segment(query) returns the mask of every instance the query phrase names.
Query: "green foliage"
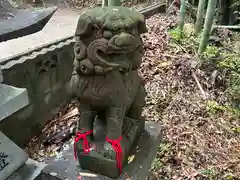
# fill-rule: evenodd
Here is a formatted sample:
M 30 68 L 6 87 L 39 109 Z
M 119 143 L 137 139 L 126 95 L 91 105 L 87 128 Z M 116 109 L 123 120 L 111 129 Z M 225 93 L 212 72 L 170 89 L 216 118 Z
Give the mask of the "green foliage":
M 152 170 L 156 170 L 162 168 L 163 164 L 164 163 L 160 162 L 162 161 L 157 158 L 155 158 L 152 163 L 151 168 Z
M 228 180 L 234 180 L 235 179 L 232 174 L 228 174 L 224 177 Z
M 209 59 L 217 56 L 219 52 L 217 47 L 215 46 L 209 46 L 211 45 L 207 46 L 207 47 L 204 53 L 202 54 L 208 59 Z
M 239 74 L 240 74 L 240 56 L 236 55 L 238 54 L 230 53 L 225 53 L 227 54 L 222 54 L 224 55 L 224 59 L 218 62 L 218 66 L 221 68 L 226 68 L 232 71 L 234 71 Z
M 158 147 L 158 151 L 157 156 L 154 160 L 151 166 L 151 169 L 154 170 L 159 169 L 163 167 L 163 162 L 160 160 L 162 160 L 161 157 L 168 156 L 168 155 L 171 151 L 171 146 L 170 144 L 166 142 L 162 142 Z
M 207 107 L 207 111 L 211 114 L 215 114 L 220 111 L 221 111 L 221 112 L 225 110 L 225 108 L 224 107 L 219 105 L 216 101 L 208 101 L 207 104 L 206 109 Z
M 209 180 L 217 180 L 217 172 L 213 169 L 204 169 L 206 170 L 202 170 L 201 173 L 202 174 L 206 175 L 207 176 Z
M 179 27 L 172 29 L 169 31 L 169 36 L 170 34 L 171 39 L 177 42 L 185 44 L 187 43 L 191 43 L 191 41 L 197 42 L 198 44 L 199 39 L 193 36 L 194 29 L 192 24 L 188 23 L 184 25 L 183 30 L 179 30 L 181 29 Z
M 240 118 L 240 108 L 234 108 L 230 106 L 226 105 L 220 105 L 215 101 L 208 101 L 206 105 L 206 108 L 210 116 L 212 116 L 214 119 L 220 117 L 218 116 L 227 117 L 231 117 L 231 121 L 226 121 L 223 119 L 218 122 L 218 124 L 226 130 L 237 135 L 240 135 L 240 128 L 238 124 L 237 123 L 233 123 L 234 121 Z M 230 118 L 225 118 L 228 119 Z
M 206 108 L 210 115 L 214 115 L 218 113 L 222 113 L 220 112 L 225 113 L 223 112 L 229 113 L 236 117 L 240 117 L 240 109 L 238 108 L 234 108 L 230 106 L 224 106 L 220 105 L 215 101 L 208 101 L 206 107 Z
M 223 71 L 227 72 L 227 86 L 229 87 L 228 90 L 229 95 L 231 95 L 233 103 L 237 103 L 236 104 L 238 107 L 240 104 L 240 57 L 238 54 L 234 53 L 222 53 L 223 59 L 217 61 L 217 67 Z
M 174 40 L 178 42 L 181 42 L 184 38 L 185 37 L 183 31 L 182 31 L 178 28 L 177 28 L 170 30 L 169 34 L 170 32 L 170 37 Z
M 234 84 L 231 89 L 230 87 L 229 93 L 231 96 L 233 101 L 237 103 L 238 104 L 240 104 L 240 79 L 239 79 L 235 82 L 237 82 L 235 86 Z
M 201 57 L 202 57 L 208 61 L 211 61 L 211 63 L 218 71 L 221 75 L 224 71 L 224 77 L 222 76 L 224 79 L 224 83 L 227 87 L 226 93 L 227 91 L 228 95 L 232 98 L 232 104 L 238 106 L 240 106 L 240 58 L 239 54 L 236 53 L 226 52 L 222 50 L 218 47 L 213 45 L 208 45 L 203 53 Z M 174 49 L 177 51 L 183 51 L 187 52 L 191 54 L 196 54 L 199 44 L 200 38 L 199 36 L 195 37 L 193 33 L 193 28 L 192 24 L 185 24 L 182 32 L 179 28 L 172 29 L 168 32 L 172 40 L 169 45 L 169 47 Z
M 163 154 L 169 153 L 171 149 L 170 150 L 171 145 L 167 143 L 161 143 L 158 147 L 159 151 L 158 152 L 160 156 L 165 155 Z

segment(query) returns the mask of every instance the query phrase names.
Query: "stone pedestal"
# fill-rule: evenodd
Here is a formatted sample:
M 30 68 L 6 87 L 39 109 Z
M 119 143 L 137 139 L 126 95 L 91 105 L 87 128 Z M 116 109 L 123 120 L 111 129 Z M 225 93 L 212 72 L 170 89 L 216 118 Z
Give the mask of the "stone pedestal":
M 160 124 L 156 124 L 151 122 L 146 122 L 145 126 L 145 130 L 142 134 L 138 143 L 137 148 L 134 154 L 129 159 L 128 165 L 126 165 L 121 176 L 116 179 L 126 179 L 128 178 L 132 180 L 145 180 L 152 162 L 156 155 L 157 150 L 157 146 L 160 142 L 162 138 L 162 129 Z M 62 152 L 62 158 L 57 158 L 50 160 L 48 164 L 42 171 L 39 175 L 36 180 L 75 180 L 79 179 L 84 180 L 110 180 L 111 178 L 84 170 L 80 167 L 74 159 L 72 145 L 70 145 L 70 149 L 66 150 L 67 151 Z
M 96 148 L 91 151 L 87 154 L 83 153 L 83 149 L 76 148 L 78 153 L 77 153 L 80 164 L 83 169 L 85 169 L 89 170 L 93 172 L 100 173 L 108 177 L 115 178 L 119 176 L 120 176 L 120 172 L 117 166 L 117 164 L 116 160 L 111 160 L 100 155 L 95 149 L 103 149 L 103 147 L 106 135 L 106 125 L 102 124 L 100 125 L 101 120 L 97 120 L 96 123 L 99 124 L 94 126 L 98 128 L 94 134 L 94 141 L 90 142 L 90 143 L 95 145 Z M 131 151 L 134 151 L 138 143 L 139 138 L 140 138 L 142 133 L 144 130 L 144 125 L 145 121 L 143 120 L 137 120 L 126 117 L 124 119 L 125 124 L 123 126 L 123 136 L 122 143 L 124 144 L 123 155 L 124 159 L 122 159 L 122 164 L 123 168 L 128 162 L 128 158 L 130 154 L 131 156 Z M 80 148 L 82 147 L 81 142 L 79 142 L 79 144 Z

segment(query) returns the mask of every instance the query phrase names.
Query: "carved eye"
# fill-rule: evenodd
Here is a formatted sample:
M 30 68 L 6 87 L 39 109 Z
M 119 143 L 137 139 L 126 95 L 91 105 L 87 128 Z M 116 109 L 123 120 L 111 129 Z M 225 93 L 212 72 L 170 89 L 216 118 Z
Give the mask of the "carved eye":
M 103 33 L 103 37 L 106 37 L 104 38 L 109 39 L 113 37 L 113 33 L 111 31 L 107 30 L 106 29 Z
M 81 70 L 84 71 L 87 69 L 86 66 L 82 65 L 81 66 Z
M 81 47 L 77 46 L 75 48 L 75 53 L 78 54 L 80 53 L 80 48 Z

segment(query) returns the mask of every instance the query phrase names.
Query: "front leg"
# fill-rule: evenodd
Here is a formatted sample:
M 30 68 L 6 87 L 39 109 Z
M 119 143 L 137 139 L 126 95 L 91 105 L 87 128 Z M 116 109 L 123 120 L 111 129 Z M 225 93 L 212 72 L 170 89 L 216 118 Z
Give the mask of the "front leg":
M 113 107 L 114 108 L 109 108 L 109 109 L 106 114 L 107 132 L 107 137 L 110 139 L 115 140 L 119 138 L 122 134 L 122 129 L 123 121 L 124 117 L 123 108 Z
M 78 150 L 83 151 L 88 151 L 89 145 L 90 145 L 89 143 L 93 138 L 93 125 L 96 114 L 96 112 L 92 110 L 91 106 L 85 104 L 81 104 L 77 107 L 79 108 L 80 116 L 77 127 L 77 133 L 75 139 L 75 144 L 78 144 L 77 147 Z M 81 143 L 78 143 L 79 142 Z
M 93 125 L 94 119 L 96 115 L 96 111 L 93 110 L 90 105 L 82 104 L 81 103 L 78 107 L 79 113 L 80 113 L 80 117 L 78 123 L 78 128 L 77 126 L 78 131 L 83 132 L 91 130 L 93 130 Z
M 109 109 L 108 108 L 106 115 L 107 133 L 106 141 L 104 145 L 104 153 L 103 151 L 104 156 L 110 159 L 116 159 L 116 153 L 113 147 L 111 142 L 108 141 L 110 140 L 116 140 L 120 142 L 120 145 L 122 149 L 123 147 L 122 140 L 118 140 L 121 138 L 122 134 L 122 129 L 124 114 L 123 108 L 118 108 L 114 107 Z

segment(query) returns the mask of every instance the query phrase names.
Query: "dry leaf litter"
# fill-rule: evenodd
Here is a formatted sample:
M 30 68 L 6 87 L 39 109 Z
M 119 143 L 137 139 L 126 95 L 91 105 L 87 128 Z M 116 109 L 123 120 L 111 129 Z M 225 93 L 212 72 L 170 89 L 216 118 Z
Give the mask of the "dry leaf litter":
M 152 165 L 151 176 L 155 179 L 171 179 L 175 180 L 188 179 L 237 179 L 240 175 L 240 140 L 239 135 L 231 131 L 228 127 L 235 126 L 240 127 L 239 119 L 227 113 L 223 112 L 212 117 L 208 112 L 206 106 L 206 100 L 218 100 L 221 90 L 211 88 L 207 88 L 203 85 L 210 79 L 205 75 L 204 70 L 196 68 L 194 55 L 190 53 L 183 47 L 177 45 L 173 47 L 169 45 L 171 41 L 168 32 L 169 28 L 176 26 L 176 16 L 171 14 L 165 15 L 161 14 L 157 14 L 146 20 L 149 32 L 141 36 L 144 42 L 145 52 L 142 64 L 139 72 L 145 81 L 145 87 L 147 91 L 146 104 L 143 114 L 148 121 L 156 121 L 162 124 L 164 131 L 164 135 L 162 143 L 158 147 L 158 151 L 157 156 Z M 42 131 L 41 135 L 32 139 L 26 149 L 32 158 L 41 161 L 51 156 L 58 155 L 64 148 L 68 148 L 69 142 L 72 142 L 73 129 L 76 125 L 78 114 L 74 101 L 61 109 L 54 119 L 48 122 Z

